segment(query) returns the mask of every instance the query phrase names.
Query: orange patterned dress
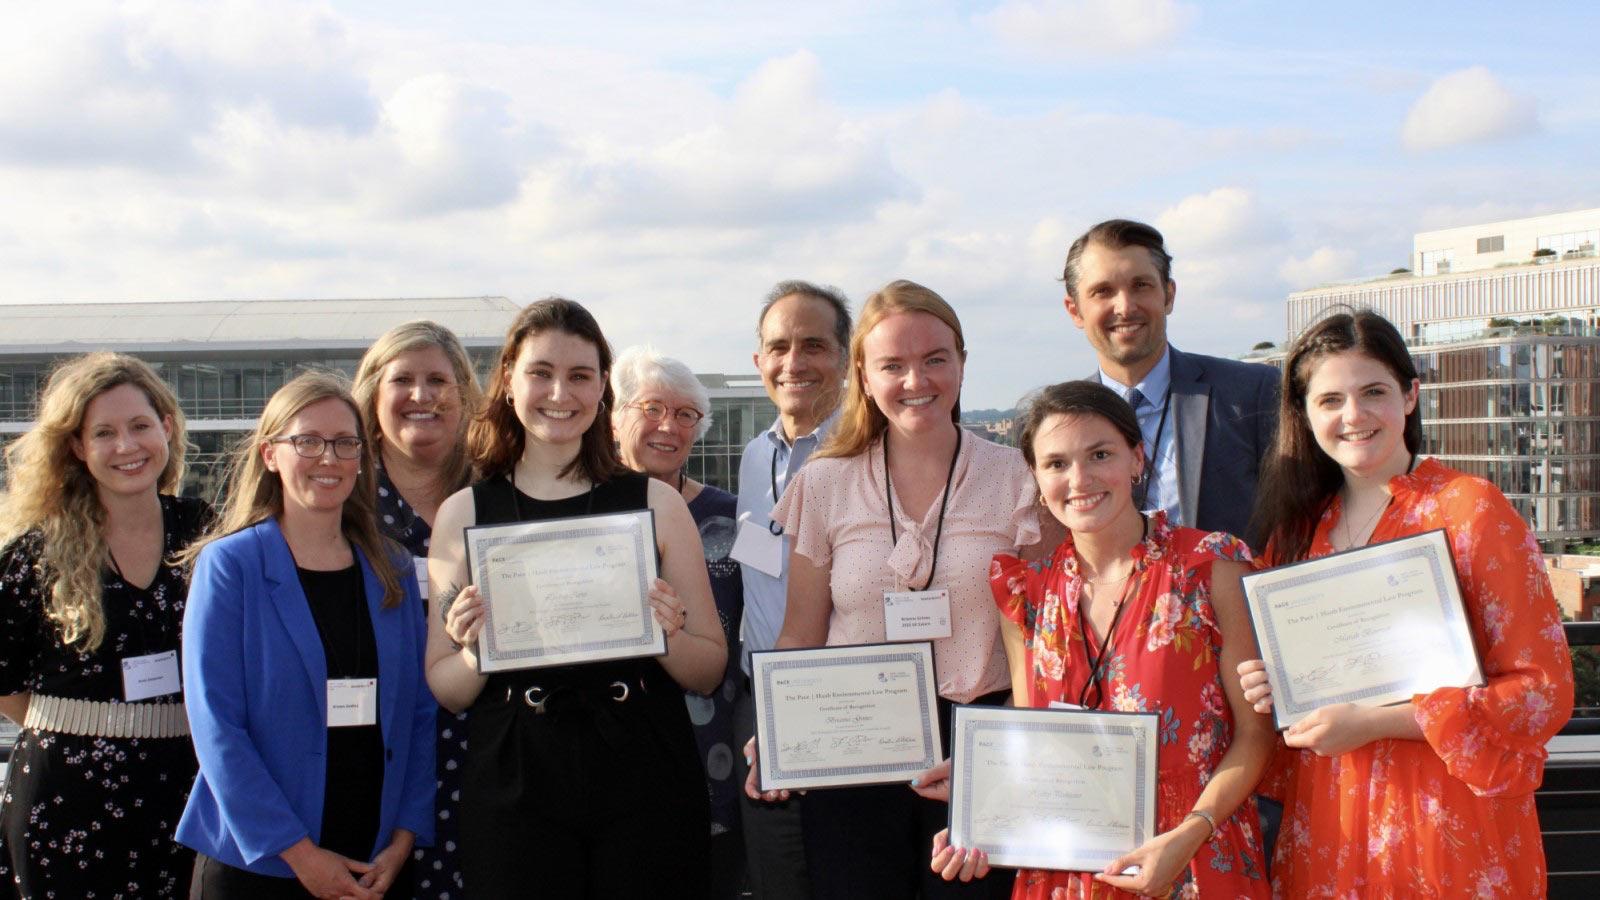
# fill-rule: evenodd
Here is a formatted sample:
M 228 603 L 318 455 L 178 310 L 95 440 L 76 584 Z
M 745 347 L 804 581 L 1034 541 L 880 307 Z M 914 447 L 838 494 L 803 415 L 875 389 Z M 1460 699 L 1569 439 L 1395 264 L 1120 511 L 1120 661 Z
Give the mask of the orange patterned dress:
M 1210 601 L 1211 564 L 1218 559 L 1249 563 L 1249 549 L 1233 536 L 1169 526 L 1163 513 L 1152 516 L 1147 538 L 1133 549 L 1137 593 L 1127 598 L 1123 621 L 1108 638 L 1110 658 L 1098 704 L 1092 687 L 1086 699 L 1091 708 L 1160 714 L 1156 822 L 1158 833 L 1175 828 L 1192 808 L 1230 743 L 1234 725 L 1219 673 L 1221 636 Z M 1002 614 L 1022 628 L 1030 683 L 1027 706 L 1046 707 L 1052 700 L 1078 704 L 1088 683 L 1088 656 L 1078 605 L 1082 583 L 1070 535 L 1048 559 L 1026 564 L 1007 554 L 995 555 L 990 584 Z M 1255 802 L 1248 799 L 1232 816 L 1218 823 L 1217 835 L 1203 845 L 1172 888 L 1171 897 L 1266 898 L 1268 891 Z M 1091 874 L 1022 869 L 1014 883 L 1013 898 L 1057 900 L 1135 896 L 1094 881 Z
M 1412 473 L 1391 479 L 1392 502 L 1375 527 L 1372 543 L 1444 527 L 1449 535 L 1456 572 L 1488 686 L 1441 689 L 1413 698 L 1425 741 L 1379 740 L 1338 757 L 1321 757 L 1309 751 L 1281 750 L 1262 792 L 1285 797 L 1284 819 L 1274 858 L 1274 896 L 1289 898 L 1414 897 L 1526 898 L 1545 895 L 1546 871 L 1533 794 L 1542 779 L 1546 743 L 1570 717 L 1573 700 L 1572 666 L 1541 552 L 1524 522 L 1495 486 L 1425 459 Z M 1313 557 L 1334 552 L 1328 537 L 1341 514 L 1337 500 L 1321 519 L 1310 550 Z

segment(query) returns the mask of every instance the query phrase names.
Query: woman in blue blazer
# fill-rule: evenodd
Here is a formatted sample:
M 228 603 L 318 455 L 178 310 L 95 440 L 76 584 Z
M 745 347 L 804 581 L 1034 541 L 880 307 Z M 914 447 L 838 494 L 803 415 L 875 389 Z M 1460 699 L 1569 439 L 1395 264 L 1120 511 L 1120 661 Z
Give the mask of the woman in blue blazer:
M 424 620 L 414 574 L 401 552 L 380 535 L 376 525 L 374 472 L 358 411 L 343 383 L 333 375 L 307 373 L 288 383 L 269 400 L 254 435 L 235 460 L 225 511 L 212 535 L 190 552 L 196 564 L 184 624 L 183 678 L 200 773 L 177 831 L 178 840 L 197 851 L 193 897 L 408 897 L 411 848 L 432 842 L 435 704 L 423 678 Z

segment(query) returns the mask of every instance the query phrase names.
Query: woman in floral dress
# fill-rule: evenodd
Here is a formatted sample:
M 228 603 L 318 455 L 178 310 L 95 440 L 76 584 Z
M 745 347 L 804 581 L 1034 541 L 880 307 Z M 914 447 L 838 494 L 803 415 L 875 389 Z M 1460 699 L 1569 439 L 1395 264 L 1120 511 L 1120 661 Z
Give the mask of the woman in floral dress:
M 210 513 L 204 502 L 173 496 L 182 478 L 186 442 L 183 417 L 172 392 L 146 364 L 125 355 L 97 353 L 71 360 L 51 375 L 34 427 L 6 450 L 11 487 L 0 507 L 0 646 L 0 712 L 24 726 L 14 749 L 0 809 L 0 897 L 89 899 L 182 897 L 186 894 L 195 855 L 172 838 L 196 772 L 178 675 L 179 642 L 188 576 L 172 559 L 203 530 Z
M 1516 510 L 1493 485 L 1417 456 L 1422 438 L 1417 375 L 1400 334 L 1377 313 L 1362 311 L 1328 317 L 1298 338 L 1285 363 L 1277 448 L 1261 484 L 1259 520 L 1267 527 L 1269 561 L 1282 564 L 1442 528 L 1450 540 L 1456 573 L 1487 683 L 1483 688 L 1441 688 L 1397 706 L 1374 708 L 1342 704 L 1321 708 L 1289 729 L 1264 791 L 1285 798 L 1283 825 L 1274 858 L 1274 893 L 1286 897 L 1542 897 L 1547 879 L 1533 793 L 1542 780 L 1546 741 L 1570 718 L 1573 696 L 1572 665 L 1539 548 Z M 1271 710 L 1271 694 L 1262 663 L 1253 659 L 1240 667 L 1242 686 L 1259 711 Z
M 442 500 L 471 481 L 472 471 L 465 444 L 467 423 L 478 409 L 480 393 L 468 354 L 452 331 L 431 321 L 413 321 L 396 326 L 378 338 L 363 356 L 356 373 L 352 392 L 361 409 L 367 439 L 377 462 L 377 506 L 379 531 L 405 548 L 415 558 L 424 607 L 433 608 L 425 569 L 435 515 Z M 435 844 L 413 850 L 416 900 L 448 900 L 465 897 L 459 859 L 459 800 L 467 747 L 466 716 L 440 708 L 437 714 Z
M 1092 709 L 1159 714 L 1156 837 L 1095 873 L 1023 870 L 1015 881 L 1013 898 L 1168 897 L 1265 897 L 1268 892 L 1256 808 L 1250 795 L 1270 755 L 1273 737 L 1267 719 L 1251 710 L 1235 680 L 1220 675 L 1255 653 L 1239 580 L 1249 562 L 1248 548 L 1234 536 L 1171 526 L 1162 512 L 1146 517 L 1135 508 L 1131 493 L 1145 466 L 1138 421 L 1123 399 L 1097 382 L 1070 382 L 1043 389 L 1029 413 L 1020 442 L 1040 488 L 1041 501 L 1070 533 L 1048 558 L 1030 564 L 1007 554 L 996 555 L 990 576 L 1013 666 L 1017 704 L 1041 708 L 1059 702 Z M 982 852 L 949 847 L 942 834 L 935 842 L 933 866 L 950 877 L 981 875 L 989 868 Z

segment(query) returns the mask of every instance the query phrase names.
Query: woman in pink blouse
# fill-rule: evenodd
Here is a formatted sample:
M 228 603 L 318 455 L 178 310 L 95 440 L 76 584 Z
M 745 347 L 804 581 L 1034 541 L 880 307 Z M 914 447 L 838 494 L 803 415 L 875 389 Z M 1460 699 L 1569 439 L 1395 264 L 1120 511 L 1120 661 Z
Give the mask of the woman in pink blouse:
M 884 592 L 948 590 L 951 634 L 933 641 L 942 728 L 947 734 L 952 703 L 1003 704 L 1009 697 L 1010 677 L 986 575 L 992 555 L 1039 542 L 1034 483 L 1019 452 L 976 437 L 959 427 L 959 399 L 966 353 L 960 323 L 951 307 L 930 289 L 904 280 L 889 284 L 868 299 L 851 340 L 848 390 L 840 421 L 829 441 L 793 480 L 772 515 L 792 538 L 786 614 L 778 649 L 884 642 Z M 1009 896 L 1009 877 L 968 884 L 944 882 L 927 870 L 927 847 L 948 816 L 945 804 L 919 797 L 907 787 L 892 785 L 811 791 L 802 812 L 808 870 L 815 898 Z M 747 790 L 757 796 L 754 769 Z

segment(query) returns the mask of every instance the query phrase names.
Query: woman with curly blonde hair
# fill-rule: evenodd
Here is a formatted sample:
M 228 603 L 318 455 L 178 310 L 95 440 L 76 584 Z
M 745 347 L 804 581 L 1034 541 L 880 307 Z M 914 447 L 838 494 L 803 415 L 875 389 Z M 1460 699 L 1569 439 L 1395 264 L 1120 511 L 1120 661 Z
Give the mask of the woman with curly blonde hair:
M 183 896 L 193 856 L 171 839 L 195 772 L 178 671 L 178 649 L 187 582 L 174 556 L 201 531 L 209 512 L 203 502 L 174 496 L 184 471 L 185 423 L 172 391 L 145 363 L 126 355 L 97 353 L 69 360 L 52 374 L 41 399 L 35 426 L 6 450 L 10 489 L 0 508 L 0 713 L 24 726 L 13 752 L 0 825 L 0 879 L 23 896 Z

